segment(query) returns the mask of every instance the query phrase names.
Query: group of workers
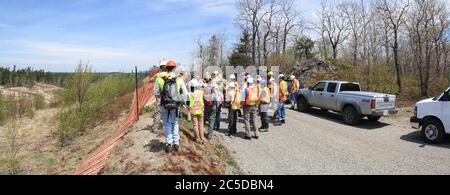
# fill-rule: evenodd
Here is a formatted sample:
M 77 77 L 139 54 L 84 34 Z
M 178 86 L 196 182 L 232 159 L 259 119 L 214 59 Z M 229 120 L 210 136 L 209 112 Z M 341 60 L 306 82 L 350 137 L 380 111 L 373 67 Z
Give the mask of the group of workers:
M 273 73 L 269 72 L 267 80 L 263 79 L 258 75 L 254 78 L 248 74 L 242 74 L 243 82 L 239 83 L 237 74 L 233 74 L 229 75 L 229 80 L 224 79 L 217 71 L 211 74 L 206 73 L 203 80 L 198 75 L 188 83 L 186 73 L 181 73 L 177 75 L 174 71 L 177 65 L 175 61 L 171 60 L 167 61 L 163 60 L 160 65 L 160 71 L 155 80 L 154 95 L 160 103 L 160 111 L 165 133 L 165 151 L 169 153 L 174 150 L 178 151 L 180 148 L 180 142 L 178 118 L 180 117 L 181 108 L 185 108 L 187 112 L 187 117 L 194 125 L 195 141 L 200 144 L 204 144 L 213 137 L 214 130 L 220 130 L 221 114 L 223 109 L 228 109 L 228 127 L 225 135 L 232 137 L 237 134 L 237 125 L 239 116 L 244 116 L 246 136 L 244 138 L 248 140 L 255 139 L 259 139 L 258 131 L 265 132 L 269 131 L 269 126 L 270 120 L 268 114 L 272 106 L 276 108 L 274 115 L 277 124 L 282 125 L 286 123 L 286 103 L 289 101 L 294 108 L 300 87 L 300 83 L 294 76 L 286 77 L 282 74 L 279 75 L 279 84 L 273 77 Z M 257 129 L 257 123 L 258 115 L 260 116 L 261 126 Z M 205 124 L 208 131 L 205 132 Z M 291 81 L 289 84 L 287 80 Z

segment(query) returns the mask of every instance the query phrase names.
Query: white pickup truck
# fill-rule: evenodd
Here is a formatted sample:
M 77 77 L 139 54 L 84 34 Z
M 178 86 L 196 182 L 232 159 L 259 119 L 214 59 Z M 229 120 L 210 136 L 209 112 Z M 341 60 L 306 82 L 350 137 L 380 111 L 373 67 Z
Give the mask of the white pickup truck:
M 437 144 L 443 142 L 446 134 L 450 134 L 450 88 L 449 88 L 437 97 L 424 100 L 417 103 L 414 112 L 413 116 L 411 118 L 411 126 L 416 129 L 422 128 L 423 138 L 429 143 L 433 144 Z
M 396 108 L 396 95 L 383 94 L 370 92 L 362 92 L 359 83 L 340 81 L 322 81 L 310 88 L 301 90 L 298 99 L 297 109 L 301 112 L 307 112 L 310 107 L 316 107 L 325 110 L 330 110 L 342 113 L 344 122 L 349 125 L 355 125 L 364 117 L 368 117 L 369 120 L 374 121 L 378 121 L 381 117 L 389 115 L 397 114 L 398 110 Z

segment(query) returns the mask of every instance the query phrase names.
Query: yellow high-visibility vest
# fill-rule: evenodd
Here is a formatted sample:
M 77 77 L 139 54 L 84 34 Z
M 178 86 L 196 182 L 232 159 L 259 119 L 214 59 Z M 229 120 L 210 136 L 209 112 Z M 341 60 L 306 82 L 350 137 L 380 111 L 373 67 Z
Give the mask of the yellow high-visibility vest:
M 189 93 L 191 113 L 192 114 L 196 116 L 202 115 L 204 111 L 204 92 L 201 90 L 196 90 L 192 93 L 193 92 Z

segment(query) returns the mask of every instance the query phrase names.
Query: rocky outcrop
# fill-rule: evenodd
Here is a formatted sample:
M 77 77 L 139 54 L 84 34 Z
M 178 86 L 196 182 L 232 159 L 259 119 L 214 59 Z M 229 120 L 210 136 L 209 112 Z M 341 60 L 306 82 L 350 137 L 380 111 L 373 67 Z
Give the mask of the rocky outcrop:
M 323 61 L 319 60 L 308 60 L 298 65 L 293 69 L 291 74 L 297 77 L 299 80 L 304 82 L 321 80 L 325 79 L 332 80 L 330 79 L 335 79 L 337 75 L 336 66 L 331 64 L 324 63 Z

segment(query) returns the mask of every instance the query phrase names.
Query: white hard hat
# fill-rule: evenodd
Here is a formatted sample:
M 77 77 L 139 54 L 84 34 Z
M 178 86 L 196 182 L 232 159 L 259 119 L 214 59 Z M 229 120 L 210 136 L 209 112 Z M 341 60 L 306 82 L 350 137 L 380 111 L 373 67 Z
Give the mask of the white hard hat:
M 231 74 L 230 77 L 230 79 L 235 80 L 236 78 L 235 74 Z
M 167 60 L 164 59 L 160 61 L 160 66 L 166 66 L 167 64 Z
M 250 78 L 247 79 L 247 83 L 252 84 L 254 83 L 254 79 L 250 77 Z
M 279 77 L 280 78 L 282 78 L 286 76 L 284 74 L 280 74 Z
M 190 83 L 191 87 L 197 88 L 200 87 L 200 82 L 199 84 L 198 80 L 194 79 L 193 80 L 192 79 Z
M 273 78 L 272 78 L 268 81 L 273 82 L 276 80 Z
M 219 72 L 217 71 L 215 71 L 214 74 L 216 76 L 218 76 Z
M 294 75 L 291 75 L 290 78 L 292 80 L 296 78 Z

